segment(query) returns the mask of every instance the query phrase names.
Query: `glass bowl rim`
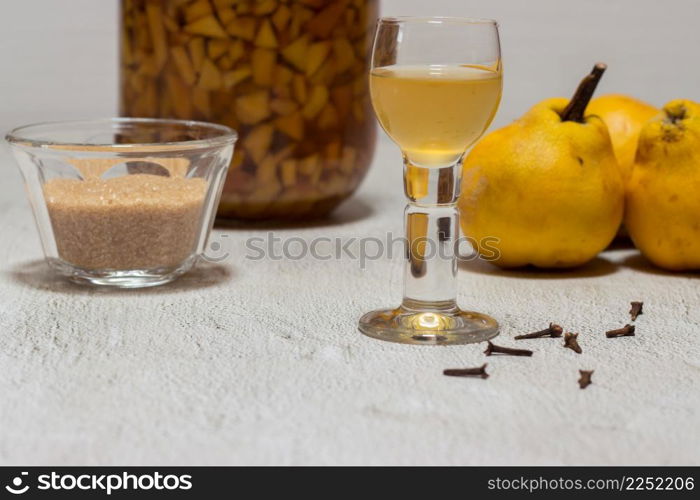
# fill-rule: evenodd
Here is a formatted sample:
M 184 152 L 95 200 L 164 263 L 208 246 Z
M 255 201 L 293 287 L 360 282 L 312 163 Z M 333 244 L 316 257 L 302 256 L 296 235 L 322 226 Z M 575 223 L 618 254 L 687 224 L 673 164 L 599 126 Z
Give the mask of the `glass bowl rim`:
M 106 118 L 48 121 L 31 123 L 14 128 L 5 135 L 5 139 L 10 145 L 31 148 L 45 148 L 50 149 L 56 146 L 67 149 L 75 148 L 84 150 L 115 151 L 127 151 L 145 148 L 162 148 L 175 149 L 179 148 L 190 149 L 220 147 L 235 143 L 238 138 L 238 133 L 233 129 L 224 125 L 204 121 L 158 118 L 111 117 L 113 118 Z M 62 141 L 47 139 L 36 139 L 23 135 L 37 128 L 48 126 L 56 126 L 69 128 L 74 126 L 97 125 L 107 124 L 111 126 L 130 123 L 152 124 L 157 126 L 178 125 L 187 128 L 199 127 L 217 132 L 219 134 L 209 138 L 166 142 L 151 142 L 122 144 L 90 142 Z
M 498 20 L 487 18 L 448 16 L 388 16 L 379 18 L 379 23 L 401 24 L 416 23 L 433 23 L 437 24 L 442 23 L 465 24 L 488 24 L 498 26 Z

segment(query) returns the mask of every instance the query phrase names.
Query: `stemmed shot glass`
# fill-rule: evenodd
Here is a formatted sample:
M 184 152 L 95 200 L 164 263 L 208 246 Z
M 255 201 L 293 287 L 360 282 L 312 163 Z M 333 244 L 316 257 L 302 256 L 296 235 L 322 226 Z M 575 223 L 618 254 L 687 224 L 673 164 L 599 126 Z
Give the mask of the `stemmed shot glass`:
M 386 132 L 401 149 L 404 162 L 404 190 L 408 203 L 405 210 L 406 254 L 403 302 L 398 308 L 373 311 L 361 316 L 359 330 L 370 337 L 396 342 L 418 344 L 460 344 L 484 341 L 497 335 L 499 326 L 493 318 L 480 313 L 461 310 L 457 304 L 457 251 L 459 232 L 458 202 L 463 157 L 468 149 L 481 137 L 495 116 L 502 94 L 502 70 L 498 27 L 495 21 L 486 19 L 393 17 L 380 19 L 375 36 L 370 77 L 371 98 L 377 118 Z

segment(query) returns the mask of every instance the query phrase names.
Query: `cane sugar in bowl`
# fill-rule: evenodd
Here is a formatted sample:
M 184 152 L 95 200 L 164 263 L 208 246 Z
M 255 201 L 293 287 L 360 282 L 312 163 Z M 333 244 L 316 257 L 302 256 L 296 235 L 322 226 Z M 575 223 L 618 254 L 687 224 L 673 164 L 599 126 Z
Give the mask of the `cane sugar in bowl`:
M 76 266 L 87 269 L 110 269 L 119 270 L 174 267 L 187 259 L 195 245 L 206 194 L 206 182 L 201 179 L 170 178 L 152 175 L 136 174 L 108 180 L 95 179 L 83 181 L 70 179 L 52 179 L 44 185 L 44 194 L 60 258 Z
M 93 122 L 72 122 L 34 125 L 14 130 L 7 137 L 22 172 L 40 233 L 47 262 L 57 272 L 79 282 L 122 287 L 143 287 L 165 283 L 188 271 L 204 251 L 235 142 L 236 133 L 224 126 L 174 120 L 130 119 L 115 119 Z

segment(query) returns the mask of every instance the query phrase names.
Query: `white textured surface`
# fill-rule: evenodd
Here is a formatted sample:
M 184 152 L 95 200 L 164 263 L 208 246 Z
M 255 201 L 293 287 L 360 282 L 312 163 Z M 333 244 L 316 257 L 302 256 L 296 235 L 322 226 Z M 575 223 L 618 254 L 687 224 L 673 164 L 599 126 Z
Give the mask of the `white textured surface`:
M 266 230 L 217 230 L 216 237 L 234 256 L 221 265 L 203 267 L 171 286 L 140 292 L 103 292 L 75 287 L 52 278 L 43 267 L 37 236 L 15 167 L 4 152 L 0 154 L 0 464 L 298 464 L 302 463 L 497 464 L 699 464 L 700 356 L 700 275 L 669 275 L 649 268 L 631 249 L 609 252 L 579 273 L 533 274 L 500 272 L 486 265 L 465 265 L 460 272 L 461 304 L 495 315 L 504 325 L 498 343 L 511 344 L 512 335 L 537 329 L 554 320 L 581 334 L 582 356 L 562 348 L 560 340 L 535 340 L 517 343 L 537 350 L 533 358 L 489 358 L 489 380 L 451 379 L 440 375 L 443 368 L 478 365 L 484 361 L 483 346 L 419 347 L 388 344 L 362 337 L 355 329 L 356 320 L 365 310 L 394 303 L 400 298 L 400 261 L 371 261 L 363 271 L 354 260 L 244 261 L 244 238 L 266 234 Z M 0 122 L 4 127 L 37 119 L 111 114 L 114 100 L 113 10 L 103 8 L 111 2 L 71 1 L 71 8 L 82 9 L 87 31 L 69 23 L 71 9 L 56 10 L 57 2 L 10 1 L 17 14 L 0 17 L 0 54 L 10 70 L 0 83 Z M 568 69 L 588 66 L 606 50 L 619 59 L 626 50 L 639 66 L 626 69 L 632 91 L 657 103 L 697 91 L 698 68 L 683 65 L 700 41 L 689 17 L 696 5 L 678 0 L 674 13 L 654 2 L 635 2 L 629 16 L 615 9 L 631 26 L 620 34 L 597 0 L 584 15 L 580 6 L 548 12 L 554 3 L 540 1 L 529 11 L 515 2 L 496 2 L 494 17 L 505 17 L 522 39 L 503 36 L 513 52 L 539 47 L 538 57 Z M 402 204 L 398 152 L 383 142 L 374 167 L 358 196 L 346 204 L 329 224 L 275 231 L 278 236 L 383 236 L 387 230 L 400 233 Z M 538 97 L 566 92 L 580 76 L 567 73 L 561 81 L 526 71 L 529 61 L 514 58 L 500 123 L 516 116 Z M 545 13 L 562 16 L 563 26 L 595 25 L 602 35 L 550 42 L 563 31 L 542 32 L 552 21 L 529 28 Z M 607 340 L 602 331 L 626 323 L 630 300 L 646 301 L 636 337 Z M 655 87 L 641 84 L 643 54 L 662 60 L 666 50 L 681 69 L 660 73 Z M 428 8 L 395 0 L 385 2 L 387 12 L 425 13 Z M 577 385 L 578 369 L 595 369 L 594 384 L 582 392 Z M 21 17 L 29 3 L 47 7 L 40 16 Z M 447 2 L 432 2 L 448 14 L 469 13 Z M 648 40 L 640 36 L 657 28 L 676 35 Z M 489 15 L 485 2 L 475 2 L 475 15 Z M 17 53 L 31 39 L 38 54 Z M 77 46 L 92 51 L 68 57 Z M 53 45 L 53 56 L 39 53 Z

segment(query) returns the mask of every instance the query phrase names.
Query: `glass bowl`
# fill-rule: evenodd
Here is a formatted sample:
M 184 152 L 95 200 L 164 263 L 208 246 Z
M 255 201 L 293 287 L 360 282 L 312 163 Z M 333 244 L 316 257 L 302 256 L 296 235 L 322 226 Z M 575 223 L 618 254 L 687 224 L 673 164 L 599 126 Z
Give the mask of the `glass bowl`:
M 237 136 L 236 132 L 225 126 L 193 121 L 133 118 L 114 118 L 99 120 L 44 123 L 19 127 L 8 133 L 6 137 L 21 171 L 38 228 L 46 260 L 52 269 L 76 282 L 130 288 L 148 287 L 167 283 L 191 269 L 205 248 L 212 225 Z

